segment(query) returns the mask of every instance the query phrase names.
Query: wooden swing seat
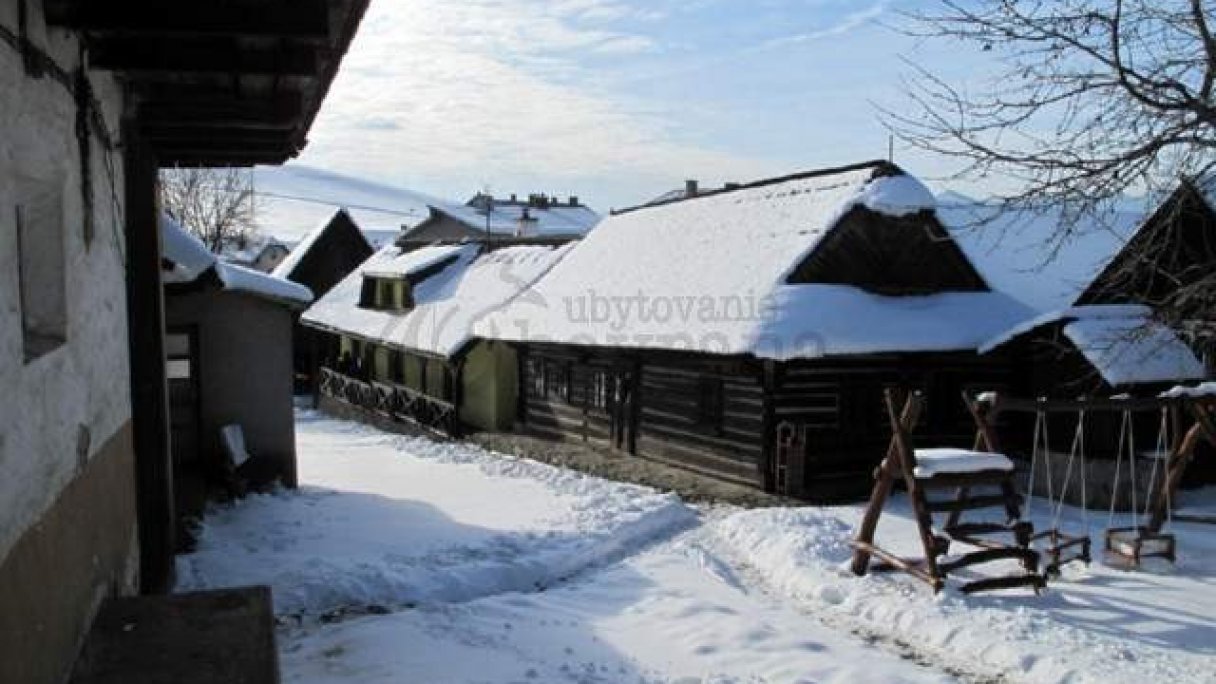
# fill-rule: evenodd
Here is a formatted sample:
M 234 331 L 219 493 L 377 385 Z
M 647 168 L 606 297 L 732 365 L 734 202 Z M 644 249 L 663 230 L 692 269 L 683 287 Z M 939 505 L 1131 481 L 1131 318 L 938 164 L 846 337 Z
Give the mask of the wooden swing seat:
M 1122 561 L 1133 566 L 1138 566 L 1144 558 L 1158 557 L 1167 559 L 1171 563 L 1176 561 L 1176 535 L 1151 530 L 1148 526 L 1132 526 L 1128 527 L 1109 528 L 1104 535 L 1104 548 L 1108 558 Z
M 1072 535 L 1062 532 L 1056 527 L 1031 535 L 1031 543 L 1043 540 L 1048 542 L 1041 548 L 1041 552 L 1048 557 L 1043 569 L 1044 575 L 1059 577 L 1061 567 L 1075 561 L 1081 561 L 1088 565 L 1092 561 L 1091 546 L 1092 542 L 1088 534 L 1082 535 Z
M 1013 486 L 1013 463 L 1005 456 L 992 450 L 968 450 L 947 448 L 913 449 L 909 432 L 918 421 L 924 398 L 918 393 L 908 394 L 901 412 L 897 412 L 895 391 L 887 389 L 884 400 L 892 427 L 892 439 L 886 457 L 875 473 L 876 481 L 864 519 L 854 543 L 853 572 L 862 576 L 868 571 L 903 571 L 929 584 L 935 592 L 942 589 L 949 574 L 962 568 L 1003 560 L 1018 560 L 1026 573 L 979 579 L 959 585 L 963 593 L 1031 586 L 1037 591 L 1044 586 L 1043 577 L 1036 572 L 1040 555 L 1028 545 L 1033 529 L 1029 523 L 1019 520 L 1021 501 Z M 874 543 L 877 523 L 895 480 L 902 476 L 912 501 L 924 556 L 917 558 L 900 557 Z M 1002 506 L 1008 519 L 1004 522 L 961 522 L 963 511 Z M 948 556 L 953 540 L 979 548 L 954 557 Z M 949 513 L 948 520 L 939 533 L 934 530 L 932 513 Z M 954 490 L 954 498 L 930 499 L 928 493 L 945 489 Z M 996 486 L 1000 494 L 972 495 L 971 488 Z M 1013 536 L 1012 543 L 980 535 L 1007 533 Z

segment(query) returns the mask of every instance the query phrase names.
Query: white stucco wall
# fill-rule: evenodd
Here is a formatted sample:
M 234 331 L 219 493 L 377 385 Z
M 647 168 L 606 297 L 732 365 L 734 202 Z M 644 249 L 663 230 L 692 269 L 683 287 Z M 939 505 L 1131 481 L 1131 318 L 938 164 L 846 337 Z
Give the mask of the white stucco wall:
M 95 233 L 90 246 L 85 245 L 78 147 L 75 134 L 75 104 L 70 91 L 50 77 L 28 78 L 18 53 L 0 38 L 0 394 L 0 561 L 22 534 L 45 512 L 87 461 L 77 456 L 81 426 L 87 427 L 90 458 L 131 418 L 121 206 L 123 196 L 121 152 L 113 151 L 112 180 L 105 151 L 95 137 L 92 143 Z M 16 211 L 19 177 L 62 183 L 62 204 L 67 325 L 67 344 L 27 364 L 24 358 L 19 286 Z M 73 33 L 44 29 L 38 0 L 31 2 L 31 36 L 69 71 L 77 67 L 78 47 Z M 109 75 L 92 71 L 90 78 L 112 138 L 117 139 L 122 97 L 119 88 Z M 15 33 L 18 25 L 17 2 L 0 1 L 0 25 Z

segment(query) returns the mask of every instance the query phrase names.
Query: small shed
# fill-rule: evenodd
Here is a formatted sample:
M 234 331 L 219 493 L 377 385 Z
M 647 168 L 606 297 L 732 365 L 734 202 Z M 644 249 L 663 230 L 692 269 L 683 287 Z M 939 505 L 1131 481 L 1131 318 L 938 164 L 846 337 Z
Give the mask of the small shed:
M 988 341 L 980 349 L 981 354 L 1003 353 L 1016 359 L 1021 394 L 1067 398 L 1079 396 L 1107 396 L 1118 393 L 1153 395 L 1170 387 L 1204 378 L 1204 366 L 1183 340 L 1170 328 L 1153 319 L 1151 308 L 1141 305 L 1082 305 L 1040 315 L 1023 322 Z
M 276 481 L 294 487 L 296 478 L 292 376 L 292 328 L 298 313 L 313 300 L 307 287 L 218 259 L 174 220 L 165 215 L 162 220 L 164 252 L 162 275 L 165 292 L 166 355 L 176 496 L 183 514 L 199 513 L 209 493 L 225 483 L 228 456 L 222 430 L 231 425 L 239 426 L 249 459 L 240 470 L 255 485 Z

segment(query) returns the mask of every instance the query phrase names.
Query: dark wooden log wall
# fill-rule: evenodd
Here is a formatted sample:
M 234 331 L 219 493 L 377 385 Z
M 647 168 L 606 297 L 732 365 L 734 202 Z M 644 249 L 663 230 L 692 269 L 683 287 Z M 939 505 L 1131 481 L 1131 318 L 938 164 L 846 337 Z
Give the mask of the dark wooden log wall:
M 836 500 L 863 496 L 870 484 L 870 474 L 883 455 L 891 435 L 882 404 L 882 391 L 891 385 L 924 391 L 927 405 L 917 433 L 922 444 L 970 446 L 976 431 L 962 399 L 962 391 L 1009 390 L 1013 368 L 1003 356 L 979 357 L 973 354 L 934 354 L 865 357 L 769 364 L 696 354 L 598 351 L 530 346 L 521 355 L 521 397 L 519 417 L 527 431 L 549 438 L 574 440 L 610 447 L 728 480 L 772 490 L 775 485 L 776 426 L 786 422 L 799 432 L 804 444 L 796 469 L 801 481 L 787 484 L 789 492 L 817 500 Z M 606 377 L 625 384 L 621 405 L 594 399 Z
M 573 439 L 607 447 L 626 447 L 625 441 L 613 428 L 629 421 L 628 405 L 617 405 L 615 382 L 626 382 L 633 363 L 603 356 L 590 356 L 562 350 L 546 350 L 530 349 L 520 356 L 521 419 L 530 431 L 549 438 Z
M 642 363 L 637 441 L 637 454 L 708 473 L 721 478 L 757 486 L 764 485 L 765 421 L 765 395 L 759 367 L 736 366 L 732 364 L 669 359 L 647 359 Z

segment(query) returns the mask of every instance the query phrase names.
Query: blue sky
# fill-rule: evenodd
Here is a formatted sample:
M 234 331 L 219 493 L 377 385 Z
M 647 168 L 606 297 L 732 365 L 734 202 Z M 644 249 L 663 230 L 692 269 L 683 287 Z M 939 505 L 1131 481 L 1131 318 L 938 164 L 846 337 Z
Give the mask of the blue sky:
M 462 197 L 486 187 L 496 194 L 543 192 L 579 195 L 600 210 L 637 203 L 696 177 L 706 183 L 739 181 L 886 156 L 887 138 L 875 105 L 905 108 L 900 82 L 911 70 L 901 59 L 911 59 L 949 76 L 974 80 L 982 56 L 955 45 L 919 44 L 893 31 L 912 2 L 824 0 L 555 0 L 374 0 L 299 162 L 450 197 Z M 896 145 L 896 162 L 929 179 L 949 172 L 946 160 L 929 158 Z

